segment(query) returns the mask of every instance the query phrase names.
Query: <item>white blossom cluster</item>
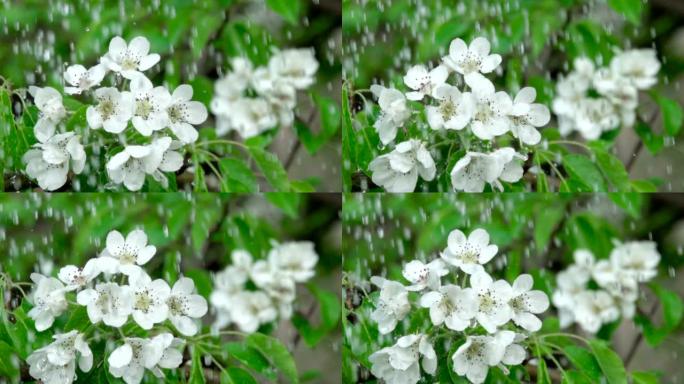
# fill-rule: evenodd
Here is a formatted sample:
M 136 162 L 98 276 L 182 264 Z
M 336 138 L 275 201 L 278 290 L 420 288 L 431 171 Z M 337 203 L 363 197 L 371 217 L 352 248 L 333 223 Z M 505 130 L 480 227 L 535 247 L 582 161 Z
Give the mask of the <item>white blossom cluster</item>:
M 575 59 L 573 71 L 558 81 L 556 88 L 557 95 L 552 104 L 553 112 L 558 116 L 559 130 L 564 136 L 576 131 L 586 140 L 597 140 L 603 132 L 613 130 L 621 126 L 631 127 L 635 122 L 639 91 L 648 89 L 657 83 L 657 74 L 660 68 L 660 64 L 653 49 L 635 49 L 622 52 L 613 57 L 609 66 L 597 68 L 590 59 L 583 57 Z
M 420 380 L 420 366 L 430 375 L 436 374 L 437 358 L 431 342 L 431 335 L 442 327 L 454 332 L 450 339 L 465 341 L 451 357 L 455 373 L 474 383 L 485 382 L 489 368 L 497 366 L 506 371 L 506 366 L 521 364 L 526 357 L 526 352 L 521 343 L 529 333 L 538 331 L 542 324 L 537 316 L 548 308 L 550 302 L 544 292 L 532 289 L 534 279 L 528 274 L 519 275 L 511 285 L 505 280 L 494 280 L 482 267 L 496 255 L 499 247 L 489 243 L 489 235 L 484 229 L 476 229 L 467 236 L 459 230 L 453 230 L 449 235 L 447 248 L 442 252 L 441 257 L 426 264 L 418 260 L 414 260 L 405 265 L 402 273 L 409 285 L 375 276 L 370 281 L 380 288 L 379 300 L 370 317 L 378 324 L 379 333 L 386 334 L 392 332 L 400 321 L 404 320 L 411 312 L 410 292 L 420 293 L 419 306 L 428 309 L 433 327 L 428 334 L 419 333 L 401 337 L 393 346 L 384 348 L 372 354 L 368 359 L 372 364 L 371 373 L 389 383 L 414 384 Z M 441 278 L 452 273 L 449 268 L 455 268 L 463 274 L 462 284 L 442 284 Z M 464 286 L 467 277 L 470 286 Z M 523 328 L 512 332 L 515 326 Z
M 388 88 L 378 85 L 371 86 L 371 91 L 378 100 L 381 114 L 374 124 L 382 144 L 387 145 L 395 140 L 398 130 L 405 127 L 412 116 L 418 113 L 410 102 L 417 101 L 425 104 L 425 113 L 428 125 L 435 131 L 454 130 L 463 132 L 463 136 L 475 138 L 467 146 L 465 156 L 458 160 L 450 172 L 452 186 L 455 191 L 482 192 L 488 183 L 494 188 L 503 190 L 502 182 L 516 182 L 522 178 L 523 170 L 521 164 L 527 157 L 509 146 L 490 150 L 497 137 L 510 133 L 521 145 L 537 145 L 542 138 L 537 128 L 545 126 L 550 120 L 549 108 L 534 101 L 537 93 L 533 87 L 522 88 L 513 99 L 504 91 L 497 92 L 492 82 L 483 75 L 496 71 L 502 60 L 499 54 L 490 54 L 490 43 L 486 38 L 478 37 L 467 46 L 463 40 L 457 38 L 451 42 L 448 56 L 444 57 L 441 64 L 431 70 L 420 64 L 409 69 L 403 80 L 410 91 L 405 93 L 393 88 Z M 436 170 L 435 162 L 425 144 L 419 140 L 411 139 L 395 146 L 394 150 L 375 159 L 369 165 L 373 182 L 391 192 L 412 192 L 415 188 L 419 175 L 426 181 L 434 180 Z M 451 73 L 455 73 L 455 84 L 464 84 L 462 90 L 447 81 Z
M 153 332 L 155 325 L 169 321 L 183 336 L 194 336 L 200 329 L 195 321 L 207 313 L 207 301 L 195 292 L 194 281 L 183 276 L 171 287 L 162 279 L 153 280 L 141 267 L 155 255 L 157 249 L 152 245 L 147 245 L 147 235 L 142 230 L 134 230 L 125 237 L 117 231 L 111 231 L 107 236 L 105 249 L 98 257 L 90 259 L 82 268 L 72 265 L 61 268 L 57 278 L 34 273 L 30 277 L 36 285 L 29 298 L 34 307 L 27 313 L 35 322 L 36 330 L 41 332 L 53 326 L 54 320 L 68 310 L 67 293 L 75 292 L 77 304 L 86 307 L 88 318 L 93 325 L 103 324 L 123 331 L 123 327 L 131 318 L 142 329 Z M 161 330 L 152 338 L 124 337 L 120 345 L 113 350 L 106 361 L 113 377 L 121 378 L 128 384 L 139 384 L 147 368 L 158 377 L 164 377 L 161 369 L 177 368 L 182 362 L 182 347 L 185 341 Z M 86 339 L 86 335 L 73 330 L 66 333 L 56 333 L 54 343 L 33 352 L 27 359 L 32 377 L 46 384 L 71 384 L 75 377 L 75 363 L 78 354 L 78 366 L 85 373 L 92 368 L 93 356 Z
M 574 254 L 574 263 L 557 275 L 557 288 L 552 297 L 553 304 L 558 308 L 560 324 L 563 329 L 576 322 L 585 332 L 597 333 L 602 325 L 618 320 L 620 317 L 629 319 L 634 316 L 639 292 L 639 283 L 647 282 L 657 275 L 657 268 L 660 260 L 655 241 L 633 241 L 616 245 L 607 259 L 596 260 L 594 256 L 588 249 L 577 249 Z M 590 281 L 594 282 L 598 288 L 594 289 L 589 286 Z
M 232 252 L 232 264 L 214 276 L 214 290 L 209 298 L 217 316 L 212 330 L 217 331 L 234 323 L 242 332 L 251 333 L 256 332 L 261 325 L 274 322 L 279 318 L 289 320 L 293 311 L 293 304 L 296 298 L 296 283 L 306 282 L 314 276 L 318 257 L 313 243 L 306 241 L 277 244 L 270 250 L 265 260 L 254 260 L 249 252 L 244 250 L 236 250 Z
M 223 136 L 234 129 L 243 138 L 250 138 L 277 126 L 291 126 L 294 121 L 294 112 L 297 102 L 297 91 L 307 89 L 314 83 L 319 64 L 314 55 L 313 49 L 287 49 L 274 53 L 266 66 L 254 68 L 252 62 L 245 58 L 234 58 L 231 62 L 232 71 L 215 82 L 215 94 L 210 106 L 217 122 L 216 128 L 218 136 Z
M 123 184 L 128 190 L 141 190 L 147 174 L 165 186 L 169 183 L 163 172 L 174 172 L 181 168 L 184 157 L 176 150 L 197 140 L 199 132 L 192 126 L 203 123 L 207 117 L 206 107 L 200 102 L 191 100 L 193 92 L 191 85 L 184 84 L 177 87 L 172 93 L 164 86 L 154 87 L 152 83 L 142 72 L 149 69 L 159 62 L 160 57 L 157 53 L 149 54 L 150 43 L 145 37 L 136 37 L 128 43 L 118 36 L 111 40 L 107 54 L 100 58 L 100 63 L 88 69 L 79 64 L 69 66 L 64 73 L 64 79 L 70 86 L 64 86 L 64 93 L 71 95 L 90 95 L 93 101 L 86 110 L 87 125 L 93 130 L 105 130 L 123 149 L 108 159 L 105 170 L 113 184 Z M 82 173 L 86 159 L 86 153 L 78 135 L 74 132 L 56 133 L 68 114 L 63 104 L 63 97 L 56 89 L 49 87 L 39 88 L 32 85 L 29 90 L 40 113 L 40 117 L 34 128 L 35 137 L 40 142 L 25 154 L 23 161 L 27 163 L 26 174 L 37 181 L 40 187 L 50 191 L 58 189 L 66 183 L 69 170 L 76 174 Z M 113 82 L 116 86 L 100 86 L 109 71 L 116 75 Z M 166 128 L 178 139 L 173 140 Z

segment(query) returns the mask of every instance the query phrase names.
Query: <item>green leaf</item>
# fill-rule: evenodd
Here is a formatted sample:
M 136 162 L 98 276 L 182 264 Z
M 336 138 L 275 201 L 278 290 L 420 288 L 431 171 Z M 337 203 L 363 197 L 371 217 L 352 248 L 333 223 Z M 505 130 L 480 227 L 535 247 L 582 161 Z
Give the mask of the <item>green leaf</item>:
M 657 384 L 660 382 L 659 375 L 653 372 L 643 371 L 637 371 L 629 373 L 631 374 L 633 384 Z
M 83 306 L 79 306 L 74 310 L 73 310 L 64 328 L 65 331 L 77 330 L 82 333 L 91 324 L 87 312 L 87 308 Z
M 552 382 L 550 379 L 546 362 L 542 357 L 538 361 L 537 384 L 551 384 Z
M 288 192 L 291 188 L 287 173 L 283 166 L 275 155 L 258 146 L 250 145 L 249 144 L 248 149 L 255 162 L 275 191 L 282 192 Z
M 582 347 L 571 345 L 573 346 L 567 346 L 563 348 L 563 352 L 574 366 L 585 376 L 593 381 L 599 381 L 601 374 L 601 369 L 598 364 L 592 353 Z
M 207 192 L 208 190 L 206 183 L 204 170 L 199 160 L 199 155 L 195 151 L 192 156 L 193 158 L 193 163 L 195 171 L 193 186 L 194 192 Z
M 230 342 L 223 345 L 229 356 L 237 360 L 253 370 L 266 376 L 272 380 L 276 379 L 274 372 L 270 368 L 269 361 L 257 350 L 238 342 Z
M 191 237 L 193 248 L 196 254 L 199 254 L 203 248 L 205 243 L 209 240 L 210 232 L 218 223 L 222 219 L 221 215 L 222 213 L 220 205 L 219 207 L 208 207 L 209 209 L 202 209 L 202 207 L 197 207 L 194 212 L 194 222 L 192 220 Z
M 257 350 L 268 359 L 273 366 L 277 368 L 290 383 L 294 384 L 298 384 L 298 376 L 296 366 L 293 357 L 287 349 L 278 339 L 259 333 L 252 333 L 245 340 L 247 345 Z
M 337 295 L 319 288 L 313 284 L 307 284 L 307 287 L 316 298 L 318 303 L 321 320 L 320 324 L 317 328 L 311 325 L 307 317 L 297 312 L 292 319 L 293 324 L 307 344 L 312 347 L 318 344 L 324 336 L 334 330 L 339 322 L 341 313 L 341 305 Z
M 681 107 L 675 100 L 653 93 L 655 101 L 657 102 L 660 108 L 663 120 L 664 130 L 669 136 L 676 137 L 680 132 L 682 127 L 683 117 L 683 112 Z
M 657 185 L 652 182 L 649 180 L 631 180 L 631 185 L 632 189 L 636 192 L 643 193 L 657 192 Z
M 224 182 L 221 186 L 221 192 L 228 192 L 251 193 L 256 192 L 258 189 L 257 181 L 252 171 L 243 160 L 229 157 L 225 157 L 220 160 L 219 165 L 220 170 L 223 176 Z
M 662 149 L 664 145 L 664 138 L 661 136 L 654 133 L 649 125 L 642 121 L 637 121 L 634 127 L 636 133 L 642 140 L 647 149 L 653 154 L 659 153 Z
M 658 298 L 662 307 L 663 315 L 662 325 L 658 328 L 652 323 L 651 319 L 641 314 L 636 316 L 634 322 L 641 327 L 645 338 L 649 345 L 656 346 L 660 345 L 671 333 L 677 329 L 684 316 L 684 305 L 678 295 L 674 292 L 668 290 L 656 283 L 650 283 L 649 287 Z
M 191 39 L 190 43 L 193 56 L 196 59 L 200 58 L 206 49 L 206 45 L 209 41 L 212 35 L 214 35 L 224 21 L 224 17 L 223 13 L 211 12 L 209 13 L 204 13 L 198 14 L 197 19 L 200 19 L 193 26 L 195 33 L 191 35 Z
M 600 170 L 616 191 L 625 192 L 629 191 L 631 188 L 629 176 L 622 162 L 606 150 L 594 148 L 594 153 L 596 158 L 596 162 Z
M 192 362 L 190 376 L 188 382 L 190 384 L 204 384 L 206 383 L 204 375 L 204 372 L 201 360 L 201 349 L 196 346 L 192 350 Z
M 635 25 L 639 25 L 644 6 L 642 0 L 608 0 L 608 4 L 617 12 L 624 16 L 630 22 Z
M 240 368 L 236 367 L 230 367 L 221 372 L 220 380 L 220 384 L 257 384 L 256 380 L 253 377 L 250 373 Z
M 266 0 L 266 4 L 275 12 L 281 16 L 287 21 L 291 24 L 295 25 L 298 23 L 302 9 L 302 5 L 301 0 Z
M 199 269 L 193 269 L 185 271 L 184 276 L 192 279 L 196 288 L 198 293 L 207 299 L 208 299 L 213 289 L 213 285 L 211 277 L 207 270 Z
M 19 373 L 18 368 L 14 365 L 12 357 L 15 353 L 14 349 L 11 346 L 4 342 L 0 340 L 0 356 L 3 356 L 0 359 L 0 377 L 4 377 L 9 378 L 13 377 Z
M 641 212 L 643 204 L 643 195 L 639 193 L 609 193 L 608 196 L 615 204 L 621 208 L 633 218 L 638 218 L 641 216 Z
M 591 160 L 585 156 L 574 154 L 564 156 L 563 160 L 563 164 L 568 174 L 580 182 L 586 187 L 593 191 L 604 191 L 607 189 L 602 174 Z
M 563 374 L 561 384 L 592 384 L 592 382 L 584 375 L 581 372 L 573 370 L 566 370 Z
M 589 345 L 603 373 L 608 384 L 622 384 L 627 383 L 627 375 L 621 359 L 614 351 L 607 346 L 605 342 L 598 340 L 589 340 Z
M 66 122 L 66 131 L 75 131 L 81 134 L 85 133 L 88 128 L 86 117 L 86 112 L 88 107 L 89 106 L 85 105 L 78 108 L 75 112 Z
M 266 193 L 265 196 L 267 200 L 280 209 L 287 215 L 291 218 L 296 219 L 299 215 L 299 208 L 301 200 L 299 194 L 293 193 L 279 193 Z
M 535 220 L 538 225 L 535 225 L 534 230 L 534 239 L 537 250 L 545 250 L 550 240 L 551 236 L 556 227 L 561 221 L 565 214 L 565 205 L 560 205 L 555 207 L 545 207 L 536 213 Z

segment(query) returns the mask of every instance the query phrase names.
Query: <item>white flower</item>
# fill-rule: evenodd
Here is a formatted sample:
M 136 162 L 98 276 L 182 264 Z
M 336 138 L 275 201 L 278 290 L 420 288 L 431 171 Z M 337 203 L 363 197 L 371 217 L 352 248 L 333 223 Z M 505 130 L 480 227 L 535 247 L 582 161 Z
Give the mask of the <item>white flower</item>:
M 457 161 L 451 172 L 451 180 L 454 190 L 462 190 L 466 192 L 483 192 L 486 183 L 490 184 L 501 191 L 503 191 L 503 186 L 499 180 L 512 183 L 519 181 L 522 177 L 524 171 L 520 161 L 527 159 L 524 155 L 517 153 L 513 148 L 505 147 L 490 153 L 469 152 L 462 158 Z
M 88 372 L 92 368 L 93 360 L 93 355 L 88 345 L 84 340 L 83 335 L 74 330 L 67 333 L 53 335 L 54 342 L 33 352 L 27 359 L 29 366 L 29 374 L 34 378 L 46 384 L 68 384 L 72 383 L 75 377 L 75 362 L 78 354 L 78 364 L 81 371 Z
M 77 296 L 77 301 L 79 305 L 87 306 L 87 312 L 90 320 L 94 325 L 102 321 L 106 325 L 114 327 L 119 327 L 123 326 L 132 310 L 133 297 L 132 292 L 129 286 L 120 286 L 114 283 L 101 283 L 96 285 L 95 289 L 86 289 L 79 292 Z
M 535 145 L 539 143 L 541 139 L 541 135 L 536 128 L 545 126 L 550 120 L 550 113 L 547 106 L 537 103 L 533 103 L 536 97 L 536 90 L 531 87 L 523 87 L 517 94 L 513 102 L 510 119 L 511 125 L 510 129 L 514 137 L 518 138 L 523 143 L 529 145 Z
M 375 309 L 371 314 L 371 318 L 378 323 L 378 329 L 381 334 L 386 334 L 392 332 L 399 321 L 403 319 L 407 315 L 411 308 L 408 298 L 408 292 L 404 286 L 400 283 L 375 276 L 373 276 L 370 281 L 380 288 L 379 301 Z
M 421 100 L 427 95 L 432 95 L 434 89 L 440 85 L 444 84 L 448 76 L 448 71 L 446 67 L 441 64 L 428 72 L 427 68 L 422 65 L 417 65 L 410 68 L 407 73 L 403 78 L 404 84 L 414 91 L 406 92 L 407 99 L 416 101 Z
M 497 327 L 506 323 L 511 319 L 512 313 L 511 308 L 507 305 L 512 295 L 512 287 L 504 280 L 493 281 L 492 277 L 483 271 L 479 271 L 470 276 L 470 283 L 477 296 L 477 312 L 475 317 L 479 324 L 483 326 L 489 333 L 496 333 Z
M 223 135 L 234 129 L 244 140 L 258 135 L 268 130 L 275 128 L 278 124 L 278 117 L 272 105 L 263 98 L 242 98 L 233 103 L 230 112 L 225 118 L 219 120 L 219 124 L 217 127 L 217 134 Z
M 657 74 L 661 66 L 656 56 L 655 50 L 651 49 L 635 49 L 620 53 L 611 60 L 610 67 L 612 71 L 630 79 L 634 86 L 641 90 L 650 88 L 657 83 Z
M 55 317 L 59 316 L 66 310 L 68 305 L 65 296 L 65 292 L 64 285 L 57 279 L 53 277 L 48 277 L 37 273 L 33 273 L 29 276 L 36 286 L 29 297 L 33 307 L 28 314 L 35 322 L 35 326 L 37 331 L 41 332 L 51 327 L 54 321 Z
M 461 93 L 458 88 L 448 84 L 440 84 L 434 88 L 432 94 L 433 98 L 440 102 L 436 107 L 431 105 L 426 107 L 426 114 L 429 125 L 433 129 L 446 129 L 461 130 L 470 122 L 474 109 L 474 101 L 472 96 L 469 92 Z
M 34 128 L 34 132 L 36 139 L 40 142 L 44 142 L 53 136 L 57 125 L 67 114 L 62 102 L 62 95 L 55 89 L 51 87 L 40 88 L 35 86 L 29 86 L 29 92 L 34 99 L 34 103 L 40 112 L 40 116 Z
M 452 185 L 455 191 L 475 192 L 480 193 L 484 191 L 486 183 L 493 183 L 498 177 L 502 169 L 501 165 L 497 158 L 487 153 L 473 152 L 467 152 L 464 157 L 458 160 L 450 173 Z
M 371 371 L 375 376 L 382 379 L 388 383 L 415 384 L 420 380 L 420 374 L 419 359 L 422 354 L 422 362 L 423 370 L 431 375 L 435 375 L 437 364 L 437 357 L 433 347 L 426 335 L 420 334 L 414 334 L 400 337 L 396 344 L 391 347 L 384 348 L 368 357 L 372 365 Z
M 121 378 L 128 384 L 136 384 L 140 383 L 144 375 L 145 368 L 152 369 L 160 362 L 169 342 L 168 332 L 157 336 L 152 339 L 132 338 L 126 338 L 124 344 L 114 350 L 108 358 L 109 371 L 115 378 Z
M 161 279 L 152 280 L 146 273 L 142 272 L 130 277 L 131 287 L 133 294 L 132 316 L 136 323 L 143 329 L 148 330 L 152 328 L 154 324 L 160 323 L 164 321 L 168 318 L 169 308 L 167 301 L 171 293 L 171 289 L 165 281 Z
M 587 290 L 579 293 L 576 297 L 574 314 L 576 322 L 587 332 L 592 333 L 596 333 L 600 329 L 601 325 L 617 320 L 620 315 L 620 311 L 615 301 L 611 295 L 603 290 L 591 291 L 593 290 Z
M 537 290 L 532 290 L 533 280 L 529 274 L 524 274 L 517 277 L 512 285 L 513 295 L 508 304 L 512 311 L 512 319 L 514 323 L 530 332 L 535 332 L 541 329 L 542 323 L 534 314 L 538 314 L 544 312 L 549 306 L 549 299 L 543 291 Z
M 501 56 L 497 54 L 490 54 L 490 43 L 485 37 L 476 37 L 467 47 L 465 42 L 459 38 L 452 41 L 449 48 L 449 55 L 443 58 L 444 63 L 452 69 L 465 76 L 466 83 L 470 85 L 470 81 L 477 76 L 481 77 L 480 73 L 489 73 L 493 71 L 498 67 L 502 60 Z
M 106 131 L 112 133 L 119 133 L 123 132 L 133 115 L 135 107 L 135 103 L 132 93 L 127 91 L 121 92 L 115 88 L 111 87 L 103 87 L 95 90 L 94 95 L 98 102 L 96 106 L 89 106 L 86 111 L 86 118 L 89 125 L 92 129 L 99 129 L 101 126 Z
M 183 164 L 183 156 L 176 150 L 181 148 L 182 143 L 173 140 L 169 137 L 155 137 L 149 147 L 151 148 L 150 154 L 143 158 L 144 171 L 148 174 L 151 174 L 155 180 L 161 184 L 164 188 L 168 188 L 168 180 L 163 172 L 175 172 L 181 168 Z
M 394 140 L 398 130 L 410 116 L 411 112 L 406 103 L 406 99 L 403 93 L 393 88 L 386 88 L 382 86 L 373 84 L 370 89 L 377 99 L 382 113 L 373 125 L 378 133 L 380 140 L 383 144 L 387 144 Z
M 565 328 L 575 322 L 574 312 L 576 307 L 575 302 L 577 295 L 586 289 L 586 284 L 589 280 L 591 276 L 591 272 L 578 265 L 574 264 L 568 268 L 558 273 L 556 278 L 557 282 L 557 290 L 553 291 L 552 300 L 553 304 L 559 309 L 559 319 L 561 328 Z
M 205 315 L 208 309 L 206 300 L 201 295 L 194 294 L 195 288 L 193 280 L 182 276 L 174 285 L 167 300 L 168 312 L 168 317 L 171 322 L 178 330 L 182 334 L 186 336 L 193 336 L 198 332 L 198 328 L 192 318 L 200 318 Z
M 198 137 L 198 131 L 192 126 L 203 123 L 207 117 L 207 108 L 200 102 L 191 100 L 193 94 L 193 90 L 191 86 L 186 84 L 182 84 L 175 89 L 172 95 L 172 99 L 167 110 L 170 123 L 170 128 L 177 138 L 184 143 L 192 143 L 196 141 Z
M 270 298 L 263 291 L 244 291 L 233 296 L 231 311 L 231 316 L 233 321 L 242 332 L 251 333 L 257 331 L 260 325 L 275 321 L 278 313 Z
M 477 305 L 475 295 L 472 289 L 468 288 L 464 288 L 454 285 L 446 285 L 441 287 L 438 291 L 432 291 L 425 294 L 421 297 L 420 302 L 421 307 L 429 308 L 430 317 L 433 325 L 440 325 L 443 323 L 450 329 L 457 331 L 462 331 L 470 325 L 472 318 L 476 315 Z
M 153 147 L 150 145 L 145 146 L 137 145 L 129 145 L 124 148 L 124 150 L 111 157 L 106 166 L 107 173 L 109 177 L 114 183 L 119 184 L 123 183 L 126 188 L 132 191 L 140 190 L 144 184 L 146 172 L 146 159 L 152 152 Z
M 52 136 L 44 142 L 35 144 L 35 148 L 26 152 L 23 157 L 23 161 L 27 163 L 26 172 L 28 176 L 37 180 L 40 187 L 45 190 L 50 191 L 58 189 L 66 183 L 70 167 L 75 174 L 80 174 L 85 166 L 86 156 L 85 150 L 79 141 L 80 137 L 71 132 L 68 132 Z
M 315 80 L 315 74 L 318 69 L 319 64 L 315 57 L 313 49 L 286 49 L 278 52 L 269 59 L 268 68 L 272 74 L 293 87 L 298 90 L 305 89 L 312 85 Z
M 650 241 L 633 241 L 617 245 L 611 252 L 610 257 L 611 262 L 621 270 L 634 277 L 639 282 L 645 282 L 650 280 L 657 275 L 657 268 L 661 257 L 657 249 L 657 243 Z
M 80 94 L 84 91 L 88 90 L 94 86 L 99 85 L 103 79 L 107 71 L 107 67 L 103 64 L 99 64 L 87 69 L 83 66 L 79 64 L 68 66 L 64 74 L 64 80 L 73 86 L 65 86 L 63 91 L 67 94 Z
M 169 123 L 169 118 L 166 109 L 169 105 L 171 101 L 171 96 L 168 90 L 162 86 L 154 87 L 151 81 L 143 75 L 139 75 L 132 78 L 130 85 L 131 92 L 135 102 L 135 106 L 132 121 L 134 128 L 144 136 L 150 136 L 152 132 L 160 130 L 166 127 Z
M 97 277 L 101 272 L 97 259 L 89 259 L 83 268 L 72 265 L 67 265 L 59 270 L 58 277 L 66 286 L 66 291 L 72 291 L 83 287 Z
M 496 93 L 494 86 L 491 81 L 483 77 L 473 79 L 470 84 L 475 101 L 475 105 L 471 122 L 471 130 L 477 137 L 483 140 L 492 140 L 494 137 L 502 135 L 509 131 L 511 123 L 508 116 L 512 110 L 512 101 L 510 97 L 507 93 L 502 91 Z
M 620 116 L 617 109 L 611 102 L 604 98 L 588 98 L 582 100 L 578 105 L 575 111 L 575 118 L 576 130 L 587 140 L 593 140 L 598 139 L 603 132 L 615 129 L 620 123 Z
M 441 284 L 440 278 L 449 273 L 443 261 L 439 259 L 436 259 L 427 264 L 425 264 L 418 260 L 414 260 L 406 264 L 403 269 L 402 274 L 412 285 L 406 288 L 410 291 L 420 291 L 426 288 L 433 290 L 437 290 Z
M 394 150 L 388 154 L 382 155 L 373 160 L 369 165 L 369 169 L 372 173 L 372 181 L 376 184 L 383 187 L 389 192 L 410 192 L 414 191 L 419 174 L 425 181 L 430 181 L 434 179 L 436 171 L 436 167 L 433 159 L 426 147 L 424 143 L 418 140 L 413 139 L 397 144 Z
M 467 239 L 464 233 L 457 229 L 451 231 L 448 237 L 448 246 L 440 256 L 448 263 L 459 268 L 464 272 L 471 275 L 475 273 L 484 271 L 483 265 L 490 261 L 496 254 L 498 250 L 497 246 L 493 244 L 489 244 L 489 234 L 483 229 L 478 228 L 472 231 Z
M 108 69 L 121 74 L 125 78 L 130 79 L 155 65 L 161 59 L 157 53 L 149 54 L 150 45 L 148 40 L 144 37 L 139 36 L 132 39 L 128 46 L 125 40 L 117 36 L 110 41 L 108 53 L 100 59 L 101 63 L 105 65 Z
M 302 241 L 298 242 L 288 242 L 276 245 L 273 249 L 269 251 L 268 260 L 274 270 L 278 271 L 297 282 L 304 282 L 309 280 L 315 273 L 314 268 L 318 260 L 318 256 L 314 248 L 314 244 L 309 241 Z
M 125 239 L 121 233 L 115 230 L 109 232 L 106 239 L 106 247 L 98 259 L 103 267 L 103 271 L 110 273 L 122 273 L 130 277 L 142 272 L 141 266 L 145 264 L 153 257 L 156 252 L 156 247 L 153 245 L 147 245 L 147 236 L 144 231 L 137 229 L 128 233 Z M 111 261 L 103 258 L 111 258 L 115 260 L 116 270 L 110 270 Z
M 501 363 L 512 365 L 520 364 L 525 359 L 525 351 L 518 344 L 513 344 L 516 336 L 512 331 L 505 330 L 498 332 L 492 336 L 468 336 L 465 343 L 459 347 L 452 357 L 454 371 L 460 376 L 465 376 L 473 383 L 481 383 L 485 381 L 490 366 L 495 366 Z M 509 346 L 517 346 L 512 348 Z
M 160 368 L 169 369 L 176 369 L 183 363 L 183 353 L 177 348 L 185 345 L 185 340 L 178 338 L 174 338 L 172 334 L 168 333 L 162 333 L 151 340 L 148 348 L 154 349 L 154 352 L 149 354 L 156 356 L 161 349 L 161 356 L 156 365 L 147 368 L 151 370 L 156 377 L 163 378 L 164 376 Z
M 295 299 L 295 282 L 290 275 L 284 273 L 271 264 L 263 260 L 261 260 L 255 263 L 251 273 L 251 277 L 255 285 L 263 290 L 270 298 L 278 309 L 280 316 L 284 318 L 290 318 L 292 314 L 292 304 Z

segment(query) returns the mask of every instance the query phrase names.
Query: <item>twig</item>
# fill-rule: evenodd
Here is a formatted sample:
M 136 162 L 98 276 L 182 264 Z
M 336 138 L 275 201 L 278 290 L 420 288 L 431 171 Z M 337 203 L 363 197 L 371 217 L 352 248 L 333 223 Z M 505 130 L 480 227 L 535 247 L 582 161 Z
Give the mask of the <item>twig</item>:
M 628 368 L 638 349 L 643 339 L 643 329 L 641 333 L 640 331 L 637 336 L 633 342 L 625 358 L 625 362 L 624 367 Z M 655 300 L 648 314 L 649 319 L 653 317 L 657 311 L 659 307 L 659 301 Z

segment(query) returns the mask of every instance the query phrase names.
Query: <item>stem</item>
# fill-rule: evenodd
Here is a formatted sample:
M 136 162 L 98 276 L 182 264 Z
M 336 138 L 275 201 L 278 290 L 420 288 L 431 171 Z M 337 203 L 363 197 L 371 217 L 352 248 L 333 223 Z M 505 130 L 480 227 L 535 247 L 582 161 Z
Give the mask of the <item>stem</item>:
M 205 141 L 198 143 L 194 144 L 197 146 L 202 146 L 216 144 L 224 144 L 237 146 L 247 150 L 249 148 L 244 144 L 236 141 L 230 140 L 219 139 L 217 140 L 213 140 Z
M 215 337 L 219 337 L 223 335 L 233 335 L 245 337 L 249 336 L 246 333 L 237 331 L 221 331 L 216 334 L 213 334 L 209 333 L 197 336 L 191 339 L 196 340 L 201 340 L 206 338 Z
M 554 141 L 550 141 L 549 144 L 561 144 L 572 145 L 580 147 L 588 151 L 588 152 L 592 152 L 591 148 L 584 144 L 576 141 L 566 140 L 556 140 Z

